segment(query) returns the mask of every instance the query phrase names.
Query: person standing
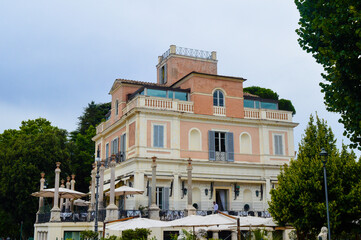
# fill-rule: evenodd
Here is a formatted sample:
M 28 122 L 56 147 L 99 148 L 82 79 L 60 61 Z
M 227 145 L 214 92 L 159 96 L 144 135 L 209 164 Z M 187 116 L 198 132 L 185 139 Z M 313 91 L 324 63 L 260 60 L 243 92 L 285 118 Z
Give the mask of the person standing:
M 217 213 L 218 209 L 218 205 L 214 200 L 213 203 L 214 207 L 213 205 L 214 213 L 214 214 Z

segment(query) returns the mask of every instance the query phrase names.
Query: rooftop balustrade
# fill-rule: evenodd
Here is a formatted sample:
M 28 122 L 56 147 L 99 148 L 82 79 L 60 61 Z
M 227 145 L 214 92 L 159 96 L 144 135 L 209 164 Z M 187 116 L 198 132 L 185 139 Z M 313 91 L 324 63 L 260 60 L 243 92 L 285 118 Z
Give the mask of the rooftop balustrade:
M 279 110 L 263 109 L 248 108 L 244 108 L 244 114 L 245 112 L 244 118 L 247 119 L 252 119 L 271 120 L 281 121 L 288 122 L 292 122 L 292 112 Z

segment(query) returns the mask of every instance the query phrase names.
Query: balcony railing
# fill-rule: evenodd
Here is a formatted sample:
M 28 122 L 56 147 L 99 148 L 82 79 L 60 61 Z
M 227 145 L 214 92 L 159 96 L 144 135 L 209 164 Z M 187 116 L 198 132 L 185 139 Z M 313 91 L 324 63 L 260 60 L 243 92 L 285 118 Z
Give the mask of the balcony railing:
M 80 212 L 73 212 L 61 213 L 61 222 L 90 222 L 94 221 L 95 217 L 95 211 L 87 212 L 89 211 L 84 211 Z M 186 216 L 184 210 L 160 210 L 159 214 L 160 220 L 166 221 L 170 221 L 182 218 Z M 267 211 L 239 211 L 236 210 L 232 211 L 221 211 L 224 213 L 235 216 L 255 216 L 268 218 L 271 217 L 270 213 Z M 148 218 L 149 216 L 147 210 L 118 210 L 118 219 L 120 219 L 139 216 L 139 217 Z M 50 212 L 38 214 L 38 219 L 37 223 L 45 223 L 50 221 Z M 98 210 L 98 222 L 104 222 L 106 218 L 106 209 L 101 209 L 103 210 Z M 213 214 L 213 211 L 209 210 L 197 210 L 196 215 L 204 216 Z M 90 214 L 90 217 L 87 215 Z
M 123 114 L 125 114 L 131 110 L 136 107 L 140 107 L 145 108 L 163 110 L 167 110 L 180 112 L 184 112 L 193 113 L 193 102 L 176 100 L 172 99 L 164 98 L 154 97 L 139 95 L 137 97 L 131 100 L 123 110 Z
M 247 119 L 255 119 L 274 120 L 279 121 L 292 122 L 292 112 L 279 110 L 261 109 L 245 108 L 244 111 L 245 114 L 244 118 Z
M 213 106 L 213 114 L 215 115 L 222 116 L 226 116 L 226 109 L 225 107 Z
M 126 156 L 125 152 L 119 152 L 114 155 L 115 157 L 115 162 L 118 163 L 124 162 L 126 160 Z M 112 157 L 107 157 L 109 158 L 104 159 L 104 164 L 105 168 L 109 168 L 110 162 L 112 161 Z

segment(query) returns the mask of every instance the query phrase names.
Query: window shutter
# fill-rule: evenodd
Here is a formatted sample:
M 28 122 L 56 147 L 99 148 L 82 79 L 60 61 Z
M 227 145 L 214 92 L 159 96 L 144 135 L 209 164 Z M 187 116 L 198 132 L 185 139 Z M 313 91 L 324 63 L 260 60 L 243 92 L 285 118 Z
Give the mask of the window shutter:
M 114 141 L 111 141 L 111 151 L 110 149 L 111 152 L 111 156 L 114 152 Z
M 226 153 L 227 161 L 233 162 L 234 160 L 234 150 L 233 133 L 231 132 L 227 132 L 226 135 Z
M 159 142 L 159 147 L 164 147 L 164 126 L 158 126 L 159 128 L 159 136 L 158 134 L 159 140 L 158 140 Z
M 283 155 L 283 149 L 282 136 L 279 136 L 279 151 L 280 155 Z
M 106 146 L 106 151 L 105 149 L 106 153 L 105 151 L 106 159 L 108 159 L 109 155 L 109 143 L 107 143 Z
M 153 145 L 154 147 L 158 147 L 159 143 L 158 138 L 158 125 L 154 125 L 153 130 Z
M 152 192 L 152 188 L 150 187 L 148 187 L 148 205 L 150 208 L 151 204 Z
M 213 131 L 208 131 L 208 135 L 209 135 L 208 139 L 209 147 L 209 160 L 215 160 L 215 132 Z
M 167 66 L 165 63 L 164 68 L 164 76 L 163 83 L 166 83 L 167 81 Z
M 163 190 L 164 190 L 163 199 L 163 210 L 169 210 L 169 187 L 164 187 Z

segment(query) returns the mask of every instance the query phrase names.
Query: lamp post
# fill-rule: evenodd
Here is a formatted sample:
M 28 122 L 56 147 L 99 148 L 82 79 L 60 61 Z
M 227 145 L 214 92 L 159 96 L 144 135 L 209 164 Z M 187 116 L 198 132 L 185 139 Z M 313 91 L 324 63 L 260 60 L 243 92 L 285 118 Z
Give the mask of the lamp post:
M 322 148 L 320 153 L 322 164 L 323 162 L 324 175 L 325 193 L 326 202 L 327 214 L 328 232 L 328 240 L 331 240 L 331 233 L 330 224 L 329 215 L 328 198 L 327 183 L 326 166 L 328 153 L 327 152 L 324 148 Z
M 99 182 L 100 174 L 99 176 L 100 160 L 100 151 L 98 147 L 97 154 L 97 155 L 95 159 L 97 165 L 96 182 L 96 194 L 95 199 L 96 197 L 95 210 L 95 219 L 94 230 L 97 234 L 98 232 L 98 205 L 99 193 L 98 195 Z M 95 238 L 98 239 L 98 237 Z

